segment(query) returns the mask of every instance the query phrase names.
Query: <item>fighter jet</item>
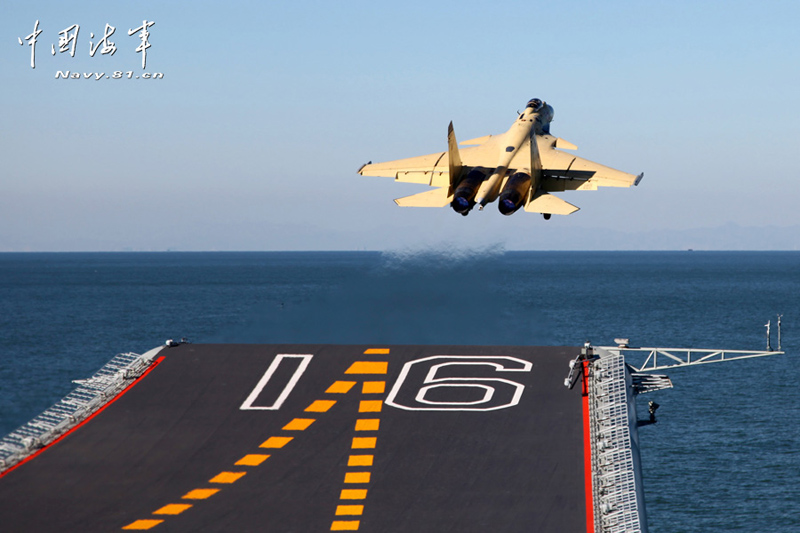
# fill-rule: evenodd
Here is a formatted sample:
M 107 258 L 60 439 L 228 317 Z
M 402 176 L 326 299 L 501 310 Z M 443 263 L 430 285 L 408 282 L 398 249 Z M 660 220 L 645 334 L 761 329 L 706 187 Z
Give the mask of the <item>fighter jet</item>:
M 500 135 L 488 135 L 460 143 L 468 148 L 459 149 L 451 121 L 448 130 L 448 150 L 444 152 L 381 163 L 366 163 L 357 172 L 363 176 L 393 177 L 395 181 L 426 184 L 437 188 L 414 195 L 396 199 L 395 204 L 402 206 L 427 207 L 443 207 L 450 205 L 454 211 L 466 216 L 476 205 L 480 211 L 488 204 L 497 200 L 500 213 L 510 216 L 522 207 L 528 212 L 541 213 L 547 221 L 552 214 L 569 215 L 579 208 L 549 193 L 571 190 L 595 190 L 599 187 L 628 187 L 638 185 L 644 175 L 629 174 L 576 156 L 560 150 L 577 150 L 576 145 L 550 134 L 550 125 L 554 115 L 553 108 L 542 100 L 535 98 L 530 100 L 507 132 Z

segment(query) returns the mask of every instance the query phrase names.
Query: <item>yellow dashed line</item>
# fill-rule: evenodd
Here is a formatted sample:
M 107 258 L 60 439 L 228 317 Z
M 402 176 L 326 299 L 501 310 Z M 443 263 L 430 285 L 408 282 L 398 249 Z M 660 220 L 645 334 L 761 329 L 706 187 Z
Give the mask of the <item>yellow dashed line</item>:
M 348 466 L 373 466 L 373 455 L 350 455 L 348 461 Z
M 324 392 L 329 393 L 345 393 L 349 392 L 352 387 L 357 383 L 353 381 L 336 381 Z
M 380 419 L 360 419 L 356 421 L 355 430 L 358 431 L 374 431 L 379 430 L 380 423 Z
M 361 500 L 366 499 L 367 495 L 367 489 L 343 489 L 340 494 L 340 499 L 345 500 Z
M 346 374 L 386 374 L 388 370 L 388 361 L 356 361 L 347 369 Z M 245 476 L 247 472 L 221 472 L 208 481 L 212 483 L 231 484 Z M 206 500 L 221 490 L 216 488 L 193 489 L 181 498 L 188 500 Z M 178 515 L 191 508 L 193 504 L 168 504 L 155 511 L 153 515 Z M 259 466 L 271 456 L 267 454 L 247 454 L 236 462 L 236 466 Z M 145 519 L 134 521 L 121 529 L 127 530 L 148 530 L 165 521 L 160 519 Z M 317 419 L 303 418 L 295 418 L 282 428 L 285 431 L 304 431 L 314 423 Z M 336 380 L 325 392 L 329 394 L 346 394 L 358 383 L 354 381 L 340 381 Z M 361 522 L 357 520 L 337 520 L 332 522 L 331 531 L 357 531 Z M 328 411 L 336 404 L 336 400 L 316 400 L 306 408 L 305 412 L 323 413 Z M 344 482 L 348 484 L 370 483 L 371 472 L 346 472 Z M 291 441 L 294 437 L 272 436 L 262 443 L 259 447 L 275 449 L 282 448 Z M 385 381 L 368 381 L 362 383 L 362 394 L 381 394 L 385 392 Z M 338 505 L 336 511 L 336 516 L 360 516 L 363 512 L 364 505 Z M 340 494 L 341 500 L 364 500 L 367 496 L 367 489 L 343 489 Z M 380 426 L 380 419 L 359 419 L 356 423 L 356 431 L 377 431 Z M 373 465 L 373 455 L 349 455 L 348 466 L 357 466 L 361 467 Z M 376 437 L 363 438 L 355 437 L 352 443 L 352 449 L 363 449 L 376 448 Z M 383 401 L 360 401 L 359 412 L 381 412 Z M 389 354 L 389 349 L 381 348 L 367 349 L 364 354 Z
M 339 505 L 336 509 L 336 516 L 346 516 L 348 515 L 353 516 L 358 515 L 362 515 L 364 507 L 363 505 Z
M 359 412 L 381 412 L 382 409 L 383 401 L 379 400 L 361 400 L 359 406 Z
M 331 526 L 331 531 L 357 531 L 359 528 L 359 521 L 334 521 Z
M 370 472 L 347 472 L 345 476 L 344 483 L 370 483 L 371 474 Z
M 385 393 L 385 381 L 365 381 L 362 386 L 362 393 L 366 394 L 375 393 Z
M 192 506 L 192 504 L 169 504 L 157 510 L 152 514 L 159 515 L 178 515 Z
M 352 363 L 345 373 L 367 375 L 384 374 L 388 373 L 388 361 L 357 361 Z M 355 484 L 368 484 L 371 480 L 371 472 L 362 470 L 357 472 L 345 472 L 344 482 L 345 486 Z M 355 425 L 355 432 L 380 431 L 380 418 L 357 418 Z M 384 394 L 386 389 L 386 381 L 363 381 L 362 386 L 362 394 Z M 360 520 L 334 520 L 331 525 L 331 531 L 358 531 L 360 524 Z M 350 455 L 348 459 L 348 467 L 373 467 L 374 455 Z M 383 400 L 360 400 L 359 405 L 359 413 L 381 413 L 383 405 Z M 335 516 L 362 516 L 364 509 L 364 505 L 337 505 Z M 355 450 L 376 448 L 377 442 L 377 437 L 353 437 L 351 447 Z M 367 496 L 367 489 L 343 489 L 340 494 L 340 500 L 365 500 Z M 389 354 L 389 349 L 372 348 L 365 351 L 364 354 Z
M 368 361 L 356 361 L 347 369 L 346 374 L 386 374 L 388 369 L 388 362 Z
M 365 350 L 364 354 L 388 354 L 390 353 L 390 349 L 386 348 L 373 348 Z
M 351 449 L 372 449 L 376 447 L 377 438 L 373 437 L 353 437 Z
M 316 419 L 295 418 L 281 429 L 286 430 L 291 430 L 302 431 L 308 428 Z
M 289 442 L 294 438 L 292 437 L 277 437 L 273 436 L 259 446 L 262 448 L 281 448 L 285 446 Z
M 122 528 L 124 530 L 148 530 L 163 522 L 165 520 L 148 519 L 143 520 L 138 520 Z
M 242 477 L 247 473 L 245 472 L 222 472 L 215 477 L 208 481 L 214 483 L 224 483 L 226 484 L 233 483 Z
M 336 401 L 332 400 L 316 400 L 304 410 L 307 412 L 327 412 L 334 404 L 335 406 Z
M 248 454 L 235 463 L 235 465 L 240 466 L 257 466 L 263 463 L 271 455 L 257 454 Z
M 188 499 L 199 500 L 206 499 L 213 495 L 217 493 L 221 489 L 195 489 L 186 494 L 181 498 Z

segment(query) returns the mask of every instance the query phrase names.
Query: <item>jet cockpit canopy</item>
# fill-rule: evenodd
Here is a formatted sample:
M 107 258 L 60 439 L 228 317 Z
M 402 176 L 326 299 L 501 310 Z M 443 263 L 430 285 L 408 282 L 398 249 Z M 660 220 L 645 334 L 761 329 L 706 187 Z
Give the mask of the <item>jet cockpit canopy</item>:
M 535 111 L 539 111 L 543 105 L 543 101 L 541 99 L 536 98 L 529 100 L 529 101 L 526 106 L 526 107 L 531 108 Z

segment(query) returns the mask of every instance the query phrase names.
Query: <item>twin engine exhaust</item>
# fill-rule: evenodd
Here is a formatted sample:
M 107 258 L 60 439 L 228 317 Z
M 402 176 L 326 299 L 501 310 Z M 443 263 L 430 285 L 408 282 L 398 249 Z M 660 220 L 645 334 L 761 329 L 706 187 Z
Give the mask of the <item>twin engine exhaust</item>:
M 516 172 L 507 181 L 500 194 L 498 206 L 501 213 L 507 216 L 516 212 L 525 202 L 531 186 L 531 174 L 524 172 Z M 480 168 L 474 168 L 458 185 L 455 191 L 451 205 L 454 211 L 466 216 L 475 204 L 475 196 L 486 177 L 487 170 Z

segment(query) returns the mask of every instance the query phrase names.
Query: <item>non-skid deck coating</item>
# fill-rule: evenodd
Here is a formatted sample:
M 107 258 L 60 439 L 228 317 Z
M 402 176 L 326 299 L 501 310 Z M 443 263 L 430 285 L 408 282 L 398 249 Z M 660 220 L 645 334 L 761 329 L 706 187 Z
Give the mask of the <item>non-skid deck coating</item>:
M 0 523 L 3 531 L 244 531 L 277 532 L 357 531 L 364 532 L 586 532 L 583 414 L 580 386 L 570 391 L 562 384 L 578 348 L 422 346 L 183 345 L 161 351 L 162 360 L 149 374 L 88 423 L 0 479 Z

